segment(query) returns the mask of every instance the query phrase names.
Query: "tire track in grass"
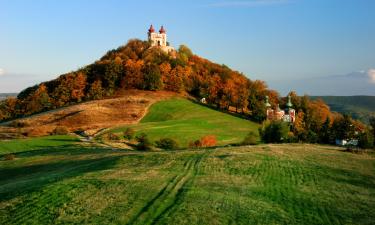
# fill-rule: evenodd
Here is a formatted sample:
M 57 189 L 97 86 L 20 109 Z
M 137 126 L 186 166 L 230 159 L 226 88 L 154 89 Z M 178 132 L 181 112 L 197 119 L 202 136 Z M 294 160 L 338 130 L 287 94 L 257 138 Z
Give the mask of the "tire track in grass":
M 155 209 L 156 206 L 163 203 L 163 199 L 164 201 L 173 191 L 176 187 L 187 174 L 193 162 L 194 158 L 189 158 L 184 164 L 184 169 L 183 167 L 184 172 L 180 175 L 175 176 L 157 193 L 155 197 L 154 197 L 144 205 L 141 209 L 128 223 L 129 225 L 132 224 L 138 224 L 140 220 L 141 221 L 145 221 Z M 139 224 L 143 224 L 145 223 L 141 223 Z
M 177 193 L 172 203 L 161 212 L 155 219 L 151 224 L 154 225 L 159 223 L 164 218 L 168 217 L 173 213 L 175 208 L 179 205 L 181 204 L 183 198 L 187 191 L 192 185 L 197 174 L 198 174 L 201 162 L 202 162 L 203 158 L 206 158 L 210 152 L 208 149 L 206 153 L 201 155 L 194 160 L 194 164 L 191 172 L 188 176 L 190 177 L 186 181 L 177 192 Z
M 159 222 L 165 215 L 169 215 L 176 204 L 180 201 L 183 194 L 188 184 L 192 183 L 193 179 L 197 173 L 200 161 L 202 160 L 204 154 L 200 154 L 197 156 L 195 156 L 186 161 L 183 173 L 180 175 L 176 176 L 158 192 L 158 194 L 148 202 L 146 204 L 127 224 L 155 224 Z

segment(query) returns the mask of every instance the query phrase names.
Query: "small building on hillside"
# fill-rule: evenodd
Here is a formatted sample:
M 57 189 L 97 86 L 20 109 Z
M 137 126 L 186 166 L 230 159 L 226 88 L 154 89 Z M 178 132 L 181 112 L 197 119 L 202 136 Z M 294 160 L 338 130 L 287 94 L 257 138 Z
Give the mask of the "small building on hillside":
M 285 122 L 293 123 L 295 122 L 296 112 L 295 114 L 295 109 L 292 108 L 291 98 L 292 97 L 288 96 L 288 101 L 284 110 L 280 109 L 279 104 L 277 104 L 274 110 L 269 102 L 269 100 L 268 96 L 266 96 L 265 107 L 266 105 L 266 112 L 267 120 L 281 120 Z
M 336 145 L 341 146 L 357 146 L 358 144 L 358 139 L 336 139 L 336 141 L 335 139 Z
M 168 45 L 170 44 L 167 42 L 167 36 L 166 31 L 162 25 L 160 29 L 158 34 L 158 32 L 156 32 L 152 24 L 148 30 L 148 39 L 151 44 L 151 47 L 157 47 L 167 53 L 172 53 L 176 50 L 172 47 Z

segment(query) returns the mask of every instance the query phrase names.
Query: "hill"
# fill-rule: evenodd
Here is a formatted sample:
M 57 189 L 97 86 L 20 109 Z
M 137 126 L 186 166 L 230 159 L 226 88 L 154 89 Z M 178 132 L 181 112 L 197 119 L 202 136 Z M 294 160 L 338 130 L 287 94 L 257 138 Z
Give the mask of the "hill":
M 149 106 L 155 102 L 164 99 L 179 95 L 177 93 L 162 91 L 155 92 L 149 91 L 129 90 L 121 93 L 121 95 L 101 100 L 96 100 L 69 106 L 46 112 L 41 113 L 6 123 L 0 124 L 0 138 L 13 137 L 22 134 L 26 136 L 41 136 L 51 134 L 58 127 L 62 127 L 69 132 L 72 132 L 80 130 L 89 135 L 93 135 L 102 129 L 128 124 L 137 123 L 145 114 Z
M 1 224 L 178 224 L 325 224 L 372 224 L 375 219 L 373 211 L 375 204 L 373 197 L 375 193 L 375 158 L 373 154 L 353 154 L 342 152 L 340 148 L 315 145 L 266 145 L 197 150 L 187 150 L 164 152 L 136 152 L 88 145 L 68 136 L 52 136 L 48 137 L 0 142 L 0 155 L 13 152 L 16 158 L 10 161 L 0 160 L 0 212 Z M 14 149 L 19 143 L 24 147 Z
M 155 141 L 161 138 L 173 138 L 179 143 L 180 147 L 187 147 L 189 143 L 199 139 L 207 135 L 214 135 L 217 139 L 218 145 L 237 144 L 241 142 L 250 131 L 257 133 L 259 125 L 248 120 L 236 117 L 223 112 L 220 112 L 182 98 L 174 98 L 157 102 L 152 105 L 145 117 L 141 119 L 140 123 L 110 130 L 109 132 L 122 136 L 122 132 L 129 127 L 133 128 L 138 133 L 145 133 L 150 137 L 151 141 Z
M 315 99 L 320 98 L 329 105 L 332 111 L 348 114 L 352 115 L 352 117 L 360 120 L 368 124 L 368 120 L 371 116 L 375 116 L 375 96 L 313 96 L 310 98 Z
M 182 45 L 177 52 L 167 53 L 157 47 L 152 47 L 148 41 L 130 40 L 127 44 L 116 49 L 109 51 L 100 59 L 95 62 L 77 70 L 61 75 L 57 78 L 25 89 L 18 94 L 16 99 L 0 102 L 0 120 L 7 120 L 67 106 L 85 101 L 96 100 L 112 97 L 125 90 L 133 89 L 154 91 L 158 90 L 171 91 L 178 93 L 187 93 L 197 98 L 207 98 L 208 102 L 222 108 L 234 107 L 239 110 L 246 110 L 248 103 L 249 88 L 251 81 L 242 74 L 225 66 L 217 64 L 193 54 L 189 48 Z M 269 93 L 266 87 L 260 85 L 261 96 Z M 276 99 L 277 95 L 273 93 L 271 100 Z

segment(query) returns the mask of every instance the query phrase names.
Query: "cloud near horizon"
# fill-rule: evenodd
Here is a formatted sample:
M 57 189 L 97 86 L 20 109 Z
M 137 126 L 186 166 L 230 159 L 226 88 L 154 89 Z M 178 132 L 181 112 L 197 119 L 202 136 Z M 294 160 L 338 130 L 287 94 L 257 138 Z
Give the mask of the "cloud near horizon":
M 0 69 L 0 76 L 5 75 L 5 70 L 1 68 Z
M 245 0 L 235 1 L 231 1 L 225 0 L 227 1 L 220 1 L 211 3 L 209 6 L 216 7 L 253 7 L 268 6 L 279 5 L 284 4 L 291 3 L 291 0 Z
M 367 73 L 370 80 L 370 82 L 375 84 L 375 69 L 369 69 Z

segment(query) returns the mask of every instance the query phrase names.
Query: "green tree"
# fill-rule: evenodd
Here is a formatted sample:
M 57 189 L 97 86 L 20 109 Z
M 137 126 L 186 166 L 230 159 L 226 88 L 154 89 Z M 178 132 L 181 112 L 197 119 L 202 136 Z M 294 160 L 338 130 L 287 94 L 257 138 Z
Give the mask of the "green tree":
M 319 136 L 319 142 L 321 143 L 328 144 L 332 142 L 331 129 L 331 122 L 329 117 L 328 116 L 326 120 L 320 129 Z
M 144 84 L 143 82 L 144 89 L 149 90 L 158 90 L 162 88 L 162 83 L 160 71 L 159 66 L 158 66 L 154 64 L 146 65 L 143 71 L 144 75 Z
M 370 117 L 369 121 L 370 127 L 370 132 L 372 132 L 372 134 L 375 140 L 375 116 L 371 116 L 373 117 Z M 374 139 L 373 145 L 375 146 L 375 141 Z
M 374 136 L 371 130 L 367 129 L 364 132 L 360 133 L 358 141 L 358 146 L 361 148 L 367 149 L 375 147 L 374 146 Z
M 123 73 L 124 73 L 122 65 L 117 63 L 113 61 L 105 66 L 105 72 L 103 78 L 103 87 L 105 87 L 105 94 L 109 96 L 110 95 L 112 95 L 114 91 L 119 85 L 120 77 L 122 77 Z
M 155 142 L 156 146 L 159 148 L 169 150 L 173 150 L 178 148 L 178 144 L 177 143 L 174 139 L 168 138 L 163 138 Z
M 353 125 L 351 117 L 349 115 L 345 115 L 342 117 L 338 118 L 333 122 L 332 129 L 334 136 L 335 139 L 340 139 L 344 140 L 351 139 L 354 137 L 355 133 L 355 126 Z
M 289 126 L 289 124 L 281 121 L 275 121 L 277 120 L 273 121 L 268 121 L 264 122 L 262 128 L 259 128 L 259 131 L 262 141 L 266 143 L 280 143 L 284 142 L 288 140 Z

